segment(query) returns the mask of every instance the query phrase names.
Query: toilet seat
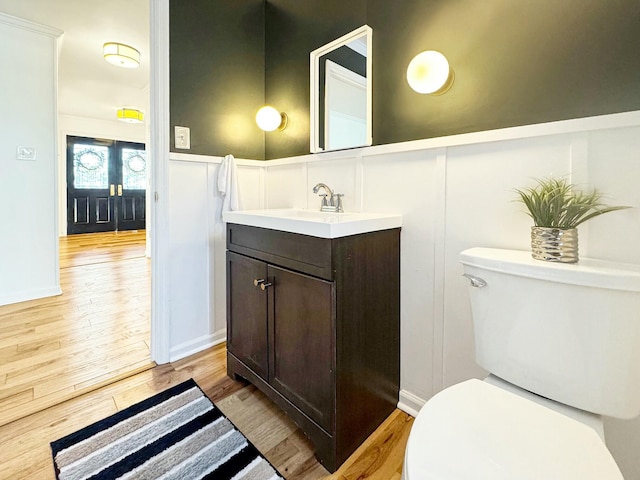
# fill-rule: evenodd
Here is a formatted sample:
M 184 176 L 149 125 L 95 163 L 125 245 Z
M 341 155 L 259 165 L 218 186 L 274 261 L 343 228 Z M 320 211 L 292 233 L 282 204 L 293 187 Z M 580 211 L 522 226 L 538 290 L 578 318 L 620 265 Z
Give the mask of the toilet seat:
M 512 480 L 623 480 L 622 475 L 609 451 L 593 429 L 571 418 L 488 383 L 473 379 L 450 387 L 437 394 L 423 406 L 415 420 L 407 445 L 403 475 L 404 480 Z

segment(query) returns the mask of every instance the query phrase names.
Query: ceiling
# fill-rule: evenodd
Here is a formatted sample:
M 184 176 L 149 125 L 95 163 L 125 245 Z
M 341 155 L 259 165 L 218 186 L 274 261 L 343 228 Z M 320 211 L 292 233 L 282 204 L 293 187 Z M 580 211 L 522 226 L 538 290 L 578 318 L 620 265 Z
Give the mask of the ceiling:
M 96 0 L 0 0 L 0 12 L 56 28 L 63 31 L 59 61 L 58 100 L 58 110 L 59 114 L 115 121 L 117 109 L 123 107 L 133 107 L 148 113 L 150 58 L 149 39 L 149 0 L 111 0 L 107 2 Z M 115 66 L 103 60 L 102 45 L 110 41 L 128 44 L 141 52 L 141 64 L 139 68 L 128 69 Z

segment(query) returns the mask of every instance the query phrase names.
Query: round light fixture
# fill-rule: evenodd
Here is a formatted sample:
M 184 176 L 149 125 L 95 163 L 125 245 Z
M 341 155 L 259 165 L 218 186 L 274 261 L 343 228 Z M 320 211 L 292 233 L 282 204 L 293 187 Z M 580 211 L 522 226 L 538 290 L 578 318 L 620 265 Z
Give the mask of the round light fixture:
M 283 130 L 287 127 L 288 119 L 286 113 L 282 113 L 273 107 L 269 106 L 264 106 L 257 111 L 256 118 L 256 122 L 261 129 L 265 131 Z
M 407 69 L 407 80 L 412 89 L 418 93 L 439 95 L 449 90 L 453 83 L 454 79 L 454 72 L 450 67 L 446 58 L 442 53 L 435 51 L 424 51 L 415 56 L 411 61 Z
M 117 66 L 125 68 L 137 68 L 140 64 L 140 52 L 136 49 L 130 46 L 124 44 L 113 42 L 108 42 L 103 45 L 103 54 L 106 61 Z

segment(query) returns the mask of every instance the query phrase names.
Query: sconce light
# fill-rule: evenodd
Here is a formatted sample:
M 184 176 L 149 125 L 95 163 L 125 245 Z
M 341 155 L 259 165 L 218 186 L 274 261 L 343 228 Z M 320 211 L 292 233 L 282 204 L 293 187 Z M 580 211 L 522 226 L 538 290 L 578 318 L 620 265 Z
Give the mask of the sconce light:
M 288 119 L 286 113 L 282 113 L 270 106 L 264 106 L 257 111 L 256 118 L 256 122 L 261 129 L 265 131 L 283 130 L 287 127 Z
M 129 68 L 137 68 L 140 64 L 140 54 L 138 50 L 134 48 L 124 44 L 112 42 L 108 42 L 103 45 L 103 54 L 106 61 L 120 67 Z
M 143 123 L 144 119 L 144 113 L 136 109 L 126 108 L 122 108 L 118 110 L 117 115 L 118 119 L 130 123 Z
M 454 81 L 455 75 L 444 55 L 436 51 L 424 51 L 415 56 L 411 61 L 407 69 L 407 80 L 412 89 L 419 93 L 426 94 L 439 95 L 444 93 L 450 89 Z

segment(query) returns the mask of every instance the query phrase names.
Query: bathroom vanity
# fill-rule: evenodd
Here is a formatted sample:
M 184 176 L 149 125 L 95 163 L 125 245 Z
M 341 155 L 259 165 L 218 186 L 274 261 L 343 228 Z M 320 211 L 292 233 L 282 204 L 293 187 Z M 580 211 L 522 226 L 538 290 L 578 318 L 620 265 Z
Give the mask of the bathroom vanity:
M 315 446 L 318 459 L 331 472 L 335 471 L 397 406 L 399 386 L 399 246 L 401 217 L 392 215 L 334 214 L 297 210 L 266 211 L 227 212 L 227 327 L 228 375 L 235 378 L 241 377 L 253 383 L 286 412 L 305 433 Z

